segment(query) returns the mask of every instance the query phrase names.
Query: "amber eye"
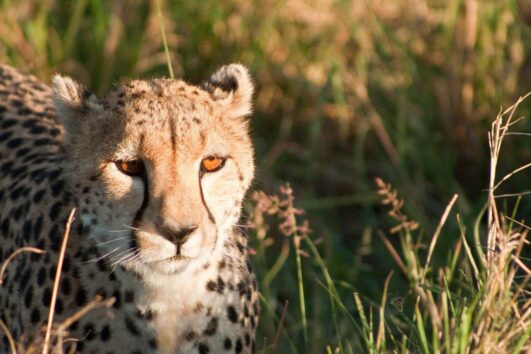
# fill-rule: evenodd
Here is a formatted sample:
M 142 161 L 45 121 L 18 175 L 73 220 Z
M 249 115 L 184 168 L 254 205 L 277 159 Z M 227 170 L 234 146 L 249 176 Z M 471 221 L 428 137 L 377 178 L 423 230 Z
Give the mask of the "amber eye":
M 118 169 L 123 173 L 132 176 L 137 176 L 143 173 L 144 171 L 144 165 L 142 161 L 140 160 L 132 160 L 128 161 L 116 161 L 115 163 Z
M 201 170 L 204 172 L 214 172 L 219 170 L 223 167 L 225 160 L 225 159 L 218 157 L 214 156 L 210 156 L 202 160 L 201 165 Z

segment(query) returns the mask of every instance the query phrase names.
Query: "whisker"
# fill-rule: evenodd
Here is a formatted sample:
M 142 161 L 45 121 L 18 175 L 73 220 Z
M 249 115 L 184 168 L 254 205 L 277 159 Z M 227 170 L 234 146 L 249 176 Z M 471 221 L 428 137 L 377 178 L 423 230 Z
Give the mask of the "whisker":
M 250 229 L 254 227 L 253 226 L 241 224 L 234 224 L 234 226 L 236 226 L 240 228 Z
M 125 237 L 121 237 L 119 238 L 113 239 L 103 242 L 96 244 L 96 246 L 100 246 L 113 242 L 121 240 L 125 240 L 129 239 Z
M 109 262 L 111 262 L 118 258 L 123 257 L 121 256 L 128 255 L 129 253 L 129 252 L 134 250 L 134 248 L 130 248 L 123 250 L 123 251 L 109 259 Z
M 137 231 L 141 231 L 140 229 L 132 226 L 127 226 L 129 225 L 122 224 L 123 227 L 133 230 Z
M 120 245 L 109 252 L 96 258 L 83 262 L 81 262 L 85 264 L 90 263 L 97 262 L 103 259 L 119 249 L 120 247 Z
M 130 262 L 138 258 L 140 255 L 141 250 L 140 249 L 136 249 L 134 252 L 124 255 L 122 253 L 122 257 L 118 259 L 111 264 L 111 268 L 115 269 L 114 268 L 121 263 L 124 264 L 122 263 Z

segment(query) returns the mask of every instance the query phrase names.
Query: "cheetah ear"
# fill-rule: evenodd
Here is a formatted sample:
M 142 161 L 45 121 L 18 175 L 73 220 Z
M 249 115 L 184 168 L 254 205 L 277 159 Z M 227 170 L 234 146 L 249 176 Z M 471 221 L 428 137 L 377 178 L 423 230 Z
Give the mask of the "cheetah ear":
M 246 67 L 240 64 L 231 64 L 222 67 L 215 72 L 211 76 L 202 86 L 206 91 L 210 93 L 212 98 L 223 106 L 227 108 L 227 113 L 232 117 L 242 117 L 248 115 L 252 112 L 252 97 L 254 89 L 252 81 L 248 71 Z
M 64 125 L 67 135 L 76 135 L 81 132 L 81 123 L 80 118 L 92 111 L 102 110 L 102 108 L 95 95 L 91 93 L 86 87 L 70 78 L 65 76 L 55 75 L 52 80 L 53 101 L 59 117 Z

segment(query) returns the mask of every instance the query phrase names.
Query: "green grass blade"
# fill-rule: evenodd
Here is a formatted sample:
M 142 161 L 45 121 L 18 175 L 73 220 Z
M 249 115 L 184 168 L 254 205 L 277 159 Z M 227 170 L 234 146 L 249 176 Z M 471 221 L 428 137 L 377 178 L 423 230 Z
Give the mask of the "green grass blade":
M 429 345 L 428 347 L 428 342 L 424 325 L 423 319 L 418 307 L 417 305 L 415 310 L 416 316 L 417 328 L 423 353 L 426 354 L 430 354 Z
M 168 46 L 167 41 L 164 24 L 164 20 L 161 9 L 160 4 L 160 0 L 156 1 L 157 6 L 157 10 L 159 18 L 160 24 L 161 33 L 165 52 L 167 65 L 169 74 L 172 79 L 174 78 L 173 68 L 172 66 L 171 59 Z
M 306 352 L 309 352 L 308 332 L 307 327 L 306 307 L 305 303 L 304 288 L 301 259 L 300 254 L 300 247 L 296 246 L 298 242 L 300 245 L 300 240 L 299 236 L 295 235 L 294 234 L 293 238 L 295 245 L 295 253 L 297 272 L 297 278 L 299 297 L 299 301 L 301 317 L 303 330 L 303 334 Z

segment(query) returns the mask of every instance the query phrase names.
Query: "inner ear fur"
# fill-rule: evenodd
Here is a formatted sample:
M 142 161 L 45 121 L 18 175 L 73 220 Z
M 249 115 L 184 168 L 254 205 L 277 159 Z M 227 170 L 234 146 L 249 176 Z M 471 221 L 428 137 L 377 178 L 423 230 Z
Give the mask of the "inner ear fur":
M 235 118 L 249 115 L 252 111 L 252 98 L 254 87 L 248 71 L 246 67 L 240 64 L 231 64 L 222 67 L 212 74 L 208 80 L 202 85 L 203 89 L 210 93 L 211 97 L 227 110 L 228 115 Z
M 85 116 L 92 111 L 102 109 L 95 95 L 90 92 L 86 87 L 67 76 L 55 75 L 52 80 L 53 101 L 59 117 L 64 126 L 67 137 L 78 135 L 81 131 L 82 121 Z

